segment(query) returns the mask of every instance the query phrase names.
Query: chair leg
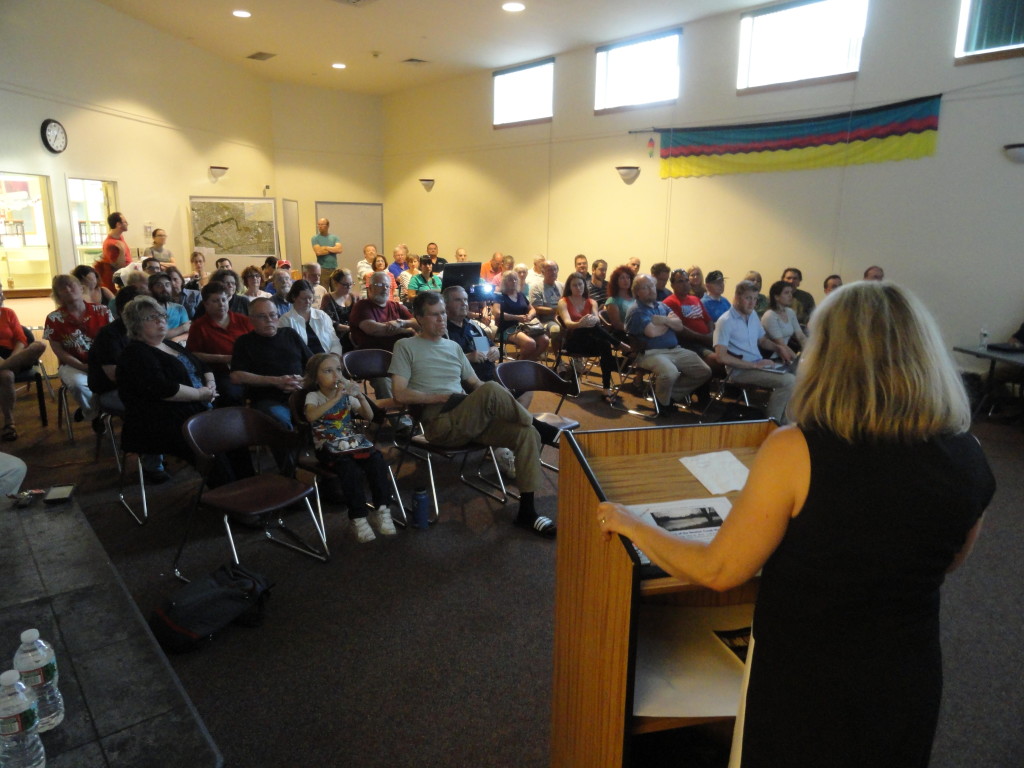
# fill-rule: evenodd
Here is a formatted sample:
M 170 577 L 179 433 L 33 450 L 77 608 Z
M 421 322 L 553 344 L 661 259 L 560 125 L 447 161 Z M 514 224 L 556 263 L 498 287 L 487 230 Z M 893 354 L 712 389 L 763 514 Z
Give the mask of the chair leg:
M 40 418 L 43 427 L 48 427 L 48 417 L 43 388 L 43 378 L 41 374 L 37 372 L 35 378 L 38 406 Z
M 323 562 L 328 562 L 330 558 L 330 553 L 327 546 L 326 535 L 322 516 L 318 517 L 307 496 L 304 500 L 319 537 L 322 549 L 318 550 L 285 524 L 282 518 L 277 518 L 276 522 L 268 521 L 264 528 L 264 536 L 273 542 Z M 275 528 L 290 538 L 291 542 L 275 537 L 271 532 L 271 528 Z M 236 563 L 238 563 L 237 552 L 232 538 L 231 543 Z M 225 525 L 228 529 L 230 539 L 230 528 L 225 515 Z
M 408 518 L 405 506 L 402 501 L 395 474 L 390 465 L 388 465 L 388 472 L 393 494 L 395 505 L 401 514 L 401 519 L 393 517 L 394 522 L 404 528 L 408 526 Z
M 66 429 L 69 442 L 74 443 L 74 438 L 72 420 L 72 415 L 68 409 L 68 398 L 67 387 L 63 385 L 59 388 L 57 397 L 58 417 L 58 430 L 62 425 L 62 421 Z
M 623 402 L 619 401 L 611 403 L 610 407 L 614 410 L 626 413 L 650 421 L 655 420 L 661 416 L 661 409 L 658 403 L 655 391 L 656 376 L 651 372 L 648 379 L 642 399 L 653 403 L 650 407 L 638 404 L 634 407 L 626 406 Z
M 493 448 L 489 448 L 484 453 L 473 476 L 467 477 L 465 467 L 470 454 L 464 454 L 460 468 L 460 481 L 495 500 L 502 504 L 507 504 L 509 497 L 519 500 L 519 495 L 508 490 L 505 484 L 496 460 Z M 481 471 L 486 457 L 490 457 L 498 482 L 496 483 L 483 475 Z M 490 488 L 500 490 L 501 496 L 494 492 Z
M 203 481 L 200 486 L 197 492 L 196 498 L 185 524 L 185 530 L 174 560 L 172 564 L 172 571 L 176 578 L 186 583 L 191 583 L 181 572 L 178 567 L 183 553 L 184 548 L 191 532 L 192 526 L 197 516 L 203 488 L 205 481 Z M 235 562 L 238 563 L 236 552 Z M 232 540 L 232 548 L 234 551 L 234 545 Z M 230 539 L 230 529 L 228 533 Z
M 126 510 L 140 526 L 144 525 L 148 520 L 148 505 L 141 455 L 137 454 L 137 467 L 142 509 L 142 513 L 141 517 L 136 513 L 126 499 L 125 490 L 125 473 L 127 469 L 127 455 L 125 460 L 120 466 L 119 500 L 121 504 Z

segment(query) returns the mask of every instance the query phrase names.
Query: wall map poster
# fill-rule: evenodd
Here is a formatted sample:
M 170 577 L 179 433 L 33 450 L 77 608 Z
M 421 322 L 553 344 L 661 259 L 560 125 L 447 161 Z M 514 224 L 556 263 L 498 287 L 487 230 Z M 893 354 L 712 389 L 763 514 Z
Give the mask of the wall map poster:
M 279 251 L 276 224 L 276 207 L 274 199 L 252 198 L 225 198 L 191 197 L 190 204 L 193 244 L 197 248 L 211 248 L 217 256 L 245 256 L 262 259 L 268 256 L 277 256 Z

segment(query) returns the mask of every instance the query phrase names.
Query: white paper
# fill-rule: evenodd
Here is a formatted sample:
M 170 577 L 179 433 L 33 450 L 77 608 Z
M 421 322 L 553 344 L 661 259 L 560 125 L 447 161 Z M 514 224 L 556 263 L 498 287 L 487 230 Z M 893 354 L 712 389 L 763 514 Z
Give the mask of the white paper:
M 658 527 L 682 539 L 707 543 L 713 539 L 731 509 L 731 502 L 726 497 L 718 497 L 634 505 L 627 507 L 634 515 L 648 524 Z M 641 550 L 634 546 L 643 565 L 649 564 L 650 560 Z
M 696 456 L 684 457 L 679 460 L 712 494 L 722 494 L 743 489 L 750 472 L 743 463 L 730 451 L 720 451 Z
M 639 609 L 633 714 L 637 716 L 666 717 L 732 716 L 737 714 L 744 666 L 713 632 L 750 626 L 754 607 L 750 604 L 715 608 L 684 608 L 677 606 L 644 605 Z

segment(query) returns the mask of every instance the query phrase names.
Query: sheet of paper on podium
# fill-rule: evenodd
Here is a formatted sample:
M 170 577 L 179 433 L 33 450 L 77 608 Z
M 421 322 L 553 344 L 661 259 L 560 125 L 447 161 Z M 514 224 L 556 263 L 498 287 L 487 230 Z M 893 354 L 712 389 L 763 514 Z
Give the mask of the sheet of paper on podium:
M 749 475 L 749 471 L 731 451 L 718 451 L 699 455 L 680 458 L 680 462 L 713 494 L 718 495 L 741 490 L 745 484 Z

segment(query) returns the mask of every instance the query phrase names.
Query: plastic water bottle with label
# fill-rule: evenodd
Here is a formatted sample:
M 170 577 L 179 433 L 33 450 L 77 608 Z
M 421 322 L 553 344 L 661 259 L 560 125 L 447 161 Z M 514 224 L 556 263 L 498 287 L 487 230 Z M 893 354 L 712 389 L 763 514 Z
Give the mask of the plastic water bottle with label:
M 64 703 L 58 687 L 58 670 L 54 651 L 51 645 L 40 639 L 38 629 L 28 629 L 21 634 L 21 644 L 14 656 L 13 667 L 20 672 L 23 683 L 34 690 L 38 699 L 39 733 L 48 731 L 60 724 L 64 718 Z
M 21 682 L 20 673 L 16 670 L 9 670 L 0 675 L 0 765 L 4 768 L 43 768 L 46 763 L 44 747 L 38 734 L 38 706 L 35 693 Z

